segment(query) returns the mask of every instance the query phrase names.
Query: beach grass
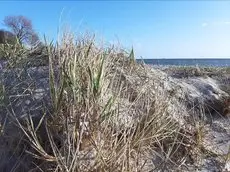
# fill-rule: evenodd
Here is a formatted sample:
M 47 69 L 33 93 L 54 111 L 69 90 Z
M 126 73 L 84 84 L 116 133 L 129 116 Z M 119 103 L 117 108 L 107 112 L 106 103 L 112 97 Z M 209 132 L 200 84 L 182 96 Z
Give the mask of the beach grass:
M 17 132 L 16 136 L 1 136 L 10 143 L 0 151 L 0 158 L 6 160 L 8 154 L 16 156 L 19 160 L 14 167 L 14 171 L 49 171 L 72 172 L 80 171 L 84 172 L 95 171 L 163 171 L 172 169 L 179 170 L 186 167 L 186 162 L 192 161 L 192 156 L 197 150 L 202 148 L 203 129 L 194 120 L 196 131 L 190 131 L 175 118 L 183 116 L 186 112 L 182 110 L 179 104 L 172 104 L 174 99 L 172 94 L 168 93 L 160 88 L 161 79 L 151 71 L 151 67 L 135 62 L 134 48 L 128 53 L 115 47 L 100 47 L 96 45 L 95 37 L 83 36 L 77 39 L 73 33 L 64 33 L 61 41 L 56 44 L 45 41 L 46 52 L 49 69 L 49 87 L 51 104 L 51 108 L 43 107 L 43 114 L 33 114 L 22 118 L 18 117 L 16 112 L 9 113 L 10 118 L 14 123 Z M 229 72 L 229 69 L 201 69 L 195 68 L 196 72 L 200 75 L 210 71 L 217 73 Z M 176 69 L 165 69 L 174 74 L 178 72 L 190 73 L 194 68 L 177 67 Z M 4 87 L 0 91 L 0 99 L 4 94 Z

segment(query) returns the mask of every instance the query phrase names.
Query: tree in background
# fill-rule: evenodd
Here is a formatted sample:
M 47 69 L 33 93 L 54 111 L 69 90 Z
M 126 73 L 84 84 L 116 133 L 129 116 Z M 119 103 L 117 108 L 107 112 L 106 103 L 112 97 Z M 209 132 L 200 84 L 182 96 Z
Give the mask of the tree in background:
M 18 16 L 6 16 L 3 21 L 4 25 L 9 28 L 14 35 L 16 35 L 17 38 L 19 42 L 20 43 L 22 44 L 33 45 L 39 42 L 39 38 L 37 34 L 35 32 L 33 28 L 32 21 L 24 16 L 20 15 Z

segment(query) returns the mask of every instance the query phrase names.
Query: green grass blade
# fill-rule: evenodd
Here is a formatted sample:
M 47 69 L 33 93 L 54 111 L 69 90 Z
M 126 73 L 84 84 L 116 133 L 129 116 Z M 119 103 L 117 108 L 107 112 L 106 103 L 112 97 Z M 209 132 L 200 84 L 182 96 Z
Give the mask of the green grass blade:
M 129 57 L 131 61 L 131 62 L 135 62 L 135 58 L 134 51 L 133 47 L 132 47 Z

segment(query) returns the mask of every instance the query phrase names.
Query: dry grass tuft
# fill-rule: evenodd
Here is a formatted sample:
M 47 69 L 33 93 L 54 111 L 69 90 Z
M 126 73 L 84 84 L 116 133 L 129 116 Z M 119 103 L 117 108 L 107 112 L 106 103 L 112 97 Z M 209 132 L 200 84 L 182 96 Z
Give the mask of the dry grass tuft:
M 26 168 L 19 164 L 14 171 L 25 171 L 32 167 L 34 171 L 61 171 L 65 172 L 86 171 L 143 171 L 175 169 L 181 169 L 189 159 L 192 141 L 192 137 L 180 121 L 186 111 L 181 110 L 180 103 L 170 94 L 165 92 L 162 80 L 156 73 L 146 66 L 135 63 L 133 49 L 129 55 L 123 51 L 112 48 L 97 48 L 94 37 L 85 37 L 82 39 L 76 39 L 71 33 L 65 33 L 62 40 L 58 45 L 50 44 L 47 49 L 49 56 L 49 69 L 50 89 L 52 104 L 52 109 L 45 109 L 44 115 L 36 118 L 29 116 L 23 120 L 18 118 L 16 112 L 10 115 L 14 120 L 16 125 L 20 128 L 21 139 L 18 143 L 18 148 L 13 145 L 9 149 L 15 150 L 20 160 L 26 159 L 28 163 Z M 58 70 L 58 74 L 54 72 Z

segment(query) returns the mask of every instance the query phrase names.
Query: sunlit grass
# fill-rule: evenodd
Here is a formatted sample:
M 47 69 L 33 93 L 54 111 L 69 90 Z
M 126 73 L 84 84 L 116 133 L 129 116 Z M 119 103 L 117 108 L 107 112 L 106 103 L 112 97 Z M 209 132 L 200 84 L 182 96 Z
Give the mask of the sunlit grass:
M 50 100 L 53 106 L 48 109 L 44 107 L 44 114 L 34 114 L 40 116 L 36 118 L 28 116 L 23 119 L 18 118 L 17 112 L 11 112 L 10 116 L 20 130 L 18 136 L 20 136 L 21 140 L 12 136 L 9 149 L 16 152 L 20 152 L 20 159 L 28 158 L 28 162 L 27 167 L 21 167 L 20 170 L 25 170 L 31 168 L 42 171 L 59 171 L 64 172 L 87 171 L 150 171 L 169 170 L 173 168 L 179 170 L 189 159 L 194 146 L 202 147 L 203 132 L 202 126 L 198 125 L 195 132 L 189 131 L 174 118 L 175 116 L 180 117 L 188 112 L 181 110 L 181 104 L 174 102 L 173 94 L 167 93 L 161 86 L 162 80 L 152 72 L 150 68 L 144 65 L 137 64 L 135 60 L 134 48 L 128 53 L 122 49 L 118 50 L 113 47 L 101 48 L 96 45 L 94 37 L 84 37 L 78 40 L 72 33 L 65 33 L 61 41 L 56 44 L 47 42 L 45 46 L 49 59 L 49 82 Z M 17 142 L 17 147 L 12 143 Z M 158 159 L 156 162 L 152 159 Z M 192 135 L 197 132 L 196 136 Z

